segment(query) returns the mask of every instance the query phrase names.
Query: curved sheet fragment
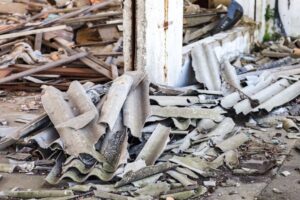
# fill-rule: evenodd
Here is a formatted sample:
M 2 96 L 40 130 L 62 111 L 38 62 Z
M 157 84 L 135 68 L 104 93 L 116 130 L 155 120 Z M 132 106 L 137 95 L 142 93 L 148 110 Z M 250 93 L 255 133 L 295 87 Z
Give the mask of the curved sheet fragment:
M 213 44 L 201 44 L 194 47 L 191 52 L 192 56 L 192 61 L 193 59 L 192 65 L 195 72 L 196 78 L 197 81 L 204 84 L 209 90 L 213 90 L 220 91 L 221 89 L 220 67 L 218 61 L 218 60 L 212 47 L 210 46 Z
M 193 157 L 189 156 L 183 157 L 175 156 L 171 158 L 170 161 L 179 165 L 183 167 L 185 167 L 203 176 L 206 176 L 208 173 L 209 167 L 208 163 L 204 160 L 197 157 Z
M 190 126 L 192 122 L 191 123 L 191 119 L 184 119 L 176 118 L 172 118 L 172 120 L 175 126 L 178 130 L 183 130 L 181 131 L 187 130 Z
M 260 80 L 255 86 L 251 85 L 241 89 L 242 90 L 240 91 L 249 96 L 251 96 L 265 88 L 271 84 L 274 79 L 272 76 L 267 76 L 264 74 L 259 77 Z M 224 97 L 221 101 L 221 106 L 224 108 L 228 109 L 232 107 L 236 104 L 243 99 L 243 98 L 239 92 L 237 91 L 238 92 L 231 93 L 231 94 Z
M 286 88 L 290 86 L 289 82 L 285 79 L 282 79 L 269 86 L 257 93 L 252 96 L 251 95 L 251 99 L 258 101 L 260 104 L 266 101 L 275 95 L 279 93 L 285 89 Z M 243 113 L 245 115 L 251 112 L 253 108 L 252 109 L 251 101 L 248 99 L 246 99 L 238 103 L 234 106 L 236 113 L 237 114 Z
M 83 114 L 89 114 L 91 118 L 87 120 L 90 121 L 85 125 L 90 125 L 87 127 L 88 131 L 92 133 L 93 137 L 94 144 L 98 143 L 97 142 L 104 133 L 105 135 L 105 127 L 104 127 L 97 122 L 99 118 L 99 114 L 97 109 L 92 101 L 81 84 L 77 81 L 73 81 L 70 86 L 67 92 L 68 98 L 71 103 L 75 106 L 77 112 L 82 115 Z M 80 128 L 78 129 L 86 127 L 84 125 L 83 127 L 78 127 Z M 86 119 L 89 116 L 85 116 Z
M 206 137 L 210 139 L 206 142 L 200 144 L 198 148 L 193 154 L 199 156 L 204 156 L 206 152 L 210 149 L 211 145 L 215 145 L 218 144 L 223 141 L 223 140 L 228 134 L 232 132 L 235 126 L 235 125 L 234 121 L 230 118 L 227 117 L 210 132 L 208 134 L 204 135 Z M 201 139 L 203 136 L 199 135 L 199 138 L 195 138 L 197 139 Z
M 75 168 L 69 170 L 60 177 L 55 183 L 56 184 L 57 184 L 63 181 L 63 180 L 70 179 L 75 182 L 80 183 L 82 183 L 93 177 L 97 178 L 99 180 L 105 181 L 109 181 L 113 178 L 115 174 L 113 173 L 109 173 L 97 167 L 91 168 L 91 171 L 87 174 L 82 174 Z
M 126 129 L 123 125 L 123 120 L 122 115 L 119 115 L 119 116 L 114 128 L 106 134 L 101 146 L 100 153 L 104 156 L 105 160 L 104 165 L 104 170 L 111 172 L 113 172 L 117 169 L 120 164 L 128 162 L 127 161 L 128 153 L 127 149 L 128 145 L 127 139 L 128 141 L 128 134 Z
M 128 72 L 114 80 L 114 81 L 109 90 L 107 94 L 105 102 L 104 102 L 101 110 L 100 113 L 99 123 L 102 123 L 108 125 L 108 127 L 111 131 L 114 126 L 121 111 L 130 91 L 136 88 L 139 84 L 145 77 L 145 76 L 144 72 L 137 71 L 135 72 Z
M 28 143 L 30 143 L 34 142 L 38 144 L 38 146 L 44 149 L 48 149 L 52 144 L 54 142 L 59 138 L 59 135 L 54 127 L 51 127 L 47 128 L 35 135 L 30 137 L 24 138 L 24 141 Z
M 253 110 L 253 112 L 256 112 L 260 110 L 265 110 L 269 112 L 275 108 L 285 104 L 289 102 L 294 99 L 300 95 L 300 81 L 298 81 L 287 88 L 283 90 L 283 91 L 266 101 Z
M 26 124 L 10 134 L 0 139 L 0 150 L 3 150 L 15 143 L 21 138 L 26 136 L 34 131 L 45 127 L 49 125 L 50 121 L 46 113 L 42 113 L 41 115 L 36 118 L 32 121 L 27 124 Z
M 134 172 L 132 171 L 127 172 L 120 181 L 115 184 L 115 187 L 120 187 L 145 178 L 170 170 L 177 167 L 177 165 L 168 162 L 166 163 L 159 164 L 152 166 L 148 166 L 143 168 L 139 170 Z
M 78 157 L 82 154 L 87 154 L 92 156 L 99 161 L 103 161 L 103 157 L 96 151 L 94 147 L 95 139 L 96 138 L 93 132 L 89 131 L 87 127 L 77 130 L 68 126 L 64 126 L 63 123 L 67 122 L 70 120 L 75 120 L 76 118 L 74 111 L 69 104 L 65 101 L 64 97 L 60 91 L 55 88 L 50 86 L 45 88 L 45 92 L 42 96 L 42 101 L 44 108 L 52 122 L 56 128 L 60 136 L 61 141 L 63 142 L 64 150 L 67 154 L 72 155 Z M 81 124 L 80 117 L 76 123 Z
M 83 162 L 78 159 L 75 159 L 73 160 L 69 163 L 67 165 L 63 165 L 62 168 L 62 173 L 67 173 L 65 172 L 69 171 L 73 169 L 77 169 L 81 174 L 86 174 L 90 173 L 92 167 L 95 167 L 93 166 L 87 167 Z
M 146 161 L 147 166 L 152 165 L 155 163 L 155 162 L 163 152 L 166 147 L 168 142 L 169 142 L 169 137 L 171 130 L 171 128 L 159 124 L 156 128 L 154 132 L 153 132 L 143 148 L 139 154 L 136 159 L 136 161 L 141 159 Z
M 232 65 L 231 64 L 227 59 L 224 63 L 224 70 L 223 68 L 224 72 L 224 77 L 227 82 L 228 83 L 229 83 L 231 87 L 238 88 L 239 90 L 241 86 L 240 85 L 240 81 L 237 75 L 235 67 Z
M 148 78 L 145 77 L 136 88 L 131 91 L 125 102 L 123 109 L 123 114 L 124 126 L 128 128 L 132 136 L 139 138 L 142 136 L 142 130 L 147 119 L 150 114 L 149 88 L 149 83 L 150 85 Z
M 165 107 L 155 106 L 151 106 L 151 114 L 155 116 L 164 117 L 174 117 L 174 118 L 178 117 L 190 119 L 192 118 L 195 119 L 205 119 L 220 120 L 221 117 L 222 119 L 222 114 L 226 113 L 227 112 L 215 109 L 205 109 L 198 106 L 186 107 L 181 108 L 179 107 Z

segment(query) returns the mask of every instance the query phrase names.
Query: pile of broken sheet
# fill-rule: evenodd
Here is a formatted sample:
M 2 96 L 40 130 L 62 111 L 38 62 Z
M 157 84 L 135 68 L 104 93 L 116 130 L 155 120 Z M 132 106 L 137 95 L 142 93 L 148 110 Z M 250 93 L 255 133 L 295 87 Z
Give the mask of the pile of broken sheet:
M 73 80 L 78 80 L 82 82 L 92 81 L 96 83 L 104 83 L 109 81 L 123 72 L 122 35 L 122 2 L 117 0 L 98 1 L 86 0 L 37 0 L 33 1 L 21 0 L 8 0 L 0 3 L 1 16 L 0 19 L 0 47 L 1 51 L 0 60 L 0 89 L 14 89 L 23 90 L 40 91 L 40 85 L 52 85 L 65 91 Z
M 273 41 L 261 43 L 256 43 L 255 51 L 250 55 L 242 56 L 236 60 L 233 64 L 235 67 L 240 79 L 245 78 L 247 76 L 256 75 L 256 76 L 264 72 L 272 73 L 276 76 L 293 76 L 299 74 L 300 52 L 300 43 L 298 38 L 293 39 L 288 37 L 286 38 L 282 37 L 276 41 Z
M 16 143 L 18 149 L 17 153 L 8 155 L 12 164 L 1 164 L 1 172 L 24 172 L 47 173 L 46 181 L 52 185 L 67 186 L 67 191 L 55 191 L 41 195 L 41 191 L 8 191 L 0 194 L 5 197 L 23 197 L 28 194 L 32 198 L 67 196 L 72 197 L 91 195 L 105 199 L 167 199 L 189 199 L 208 194 L 220 186 L 238 185 L 238 181 L 232 178 L 246 175 L 251 177 L 266 175 L 283 162 L 282 155 L 287 153 L 284 138 L 299 139 L 298 117 L 299 113 L 293 112 L 294 104 L 289 105 L 285 108 L 278 108 L 298 97 L 300 93 L 300 82 L 290 78 L 279 78 L 269 75 L 263 74 L 249 82 L 248 86 L 238 88 L 234 91 L 227 90 L 226 95 L 219 91 L 204 90 L 198 85 L 182 88 L 173 88 L 149 83 L 144 72 L 128 72 L 110 83 L 96 85 L 92 83 L 81 85 L 78 81 L 72 82 L 68 90 L 63 92 L 51 86 L 44 86 L 42 103 L 46 113 L 18 130 L 1 133 L 0 147 L 3 151 Z M 238 117 L 234 112 L 243 113 L 246 117 Z M 266 139 L 266 132 L 272 133 L 270 137 Z M 262 115 L 262 111 L 269 111 L 268 115 Z M 278 135 L 280 129 L 287 130 Z

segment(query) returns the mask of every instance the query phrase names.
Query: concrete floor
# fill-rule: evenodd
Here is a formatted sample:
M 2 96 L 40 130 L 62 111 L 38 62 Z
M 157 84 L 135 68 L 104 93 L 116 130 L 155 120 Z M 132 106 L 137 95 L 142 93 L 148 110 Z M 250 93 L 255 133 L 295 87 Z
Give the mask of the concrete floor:
M 300 153 L 293 148 L 296 140 L 288 140 L 288 150 L 289 154 L 283 162 L 283 165 L 274 172 L 276 176 L 270 177 L 265 177 L 259 181 L 252 183 L 241 183 L 239 187 L 219 187 L 213 194 L 208 197 L 201 199 L 210 200 L 300 200 L 300 171 L 298 170 L 300 167 Z M 280 174 L 284 171 L 288 171 L 292 174 L 286 177 Z M 280 191 L 280 194 L 273 191 Z
M 15 119 L 20 117 L 25 118 L 34 118 L 39 115 L 42 111 L 41 106 L 39 110 L 24 111 L 24 105 L 28 105 L 35 101 L 37 103 L 39 103 L 40 94 L 27 94 L 20 92 L 12 94 L 8 95 L 10 96 L 0 98 L 0 119 L 3 119 L 7 120 L 9 126 L 14 127 L 18 127 L 24 124 L 15 122 Z M 0 190 L 7 190 L 18 187 L 28 189 L 40 189 L 44 187 L 44 176 L 40 175 L 27 174 L 15 173 L 10 174 L 4 173 L 0 173 L 3 177 L 0 183 Z M 0 151 L 0 163 L 8 163 L 8 161 L 5 157 L 6 151 Z

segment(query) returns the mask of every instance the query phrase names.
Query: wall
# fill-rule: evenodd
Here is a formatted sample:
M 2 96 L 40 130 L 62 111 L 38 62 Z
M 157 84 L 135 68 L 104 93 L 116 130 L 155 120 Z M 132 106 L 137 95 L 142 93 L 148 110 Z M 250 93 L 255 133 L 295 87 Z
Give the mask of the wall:
M 298 0 L 279 0 L 279 7 L 283 23 L 288 35 L 296 37 L 300 36 L 300 13 L 299 15 L 300 9 L 300 1 Z M 289 3 L 290 1 L 290 5 Z
M 299 12 L 300 10 L 300 5 L 299 0 L 279 0 L 279 11 L 286 31 L 288 36 L 293 36 L 295 37 L 300 36 L 300 22 L 299 24 L 300 18 Z M 275 0 L 256 0 L 256 9 L 255 6 L 255 0 L 237 0 L 243 7 L 246 15 L 252 18 L 253 20 L 255 17 L 255 9 L 256 11 L 256 22 L 260 23 L 259 38 L 261 40 L 265 34 L 266 26 L 265 16 L 267 5 L 270 5 L 272 9 L 273 8 L 275 7 Z M 272 28 L 271 26 L 270 29 Z

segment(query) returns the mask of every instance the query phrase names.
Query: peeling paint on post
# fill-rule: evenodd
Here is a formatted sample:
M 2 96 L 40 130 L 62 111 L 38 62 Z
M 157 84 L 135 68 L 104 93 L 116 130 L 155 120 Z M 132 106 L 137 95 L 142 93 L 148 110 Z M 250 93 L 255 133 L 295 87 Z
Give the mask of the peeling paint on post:
M 176 85 L 182 65 L 182 55 L 183 11 L 183 0 L 145 0 L 143 1 L 137 1 L 136 30 L 137 37 L 136 38 L 136 64 L 135 68 L 145 70 L 148 74 L 151 81 L 156 83 L 172 85 Z

